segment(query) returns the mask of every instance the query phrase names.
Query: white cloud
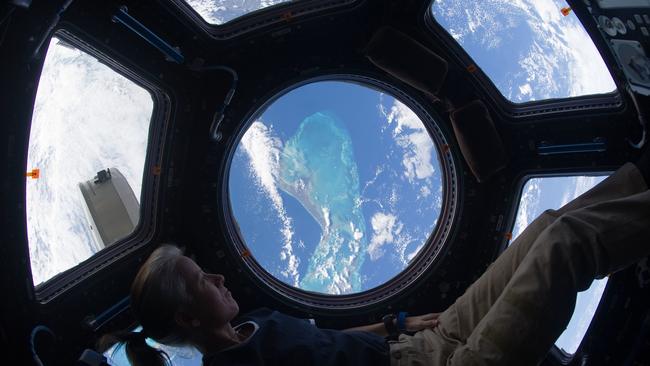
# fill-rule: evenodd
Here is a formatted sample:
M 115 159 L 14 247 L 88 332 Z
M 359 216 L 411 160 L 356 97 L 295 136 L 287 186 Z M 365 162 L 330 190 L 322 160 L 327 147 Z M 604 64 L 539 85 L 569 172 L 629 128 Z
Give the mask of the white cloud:
M 523 231 L 533 220 L 537 215 L 541 192 L 539 187 L 541 178 L 532 178 L 525 184 L 521 197 L 520 202 L 515 221 L 515 226 L 512 233 L 512 241 L 523 232 Z
M 260 188 L 267 193 L 282 222 L 282 227 L 280 230 L 284 238 L 280 256 L 282 260 L 287 262 L 287 267 L 282 272 L 282 274 L 292 280 L 293 285 L 298 285 L 299 281 L 299 275 L 298 268 L 300 261 L 298 257 L 294 254 L 293 245 L 293 239 L 294 233 L 292 227 L 292 220 L 287 214 L 285 209 L 283 200 L 278 190 L 275 174 L 280 170 L 278 166 L 282 147 L 282 142 L 271 134 L 273 130 L 260 121 L 255 121 L 246 132 L 242 138 L 241 143 L 250 160 L 250 169 L 256 180 Z
M 324 233 L 325 232 L 329 231 L 330 224 L 330 212 L 328 208 L 326 207 L 322 207 L 322 211 L 323 217 L 325 223 L 325 227 L 323 229 Z
M 510 70 L 504 67 L 487 69 L 488 75 L 492 77 L 501 91 L 514 101 L 525 101 L 603 93 L 615 91 L 615 85 L 599 52 L 575 15 L 563 16 L 559 10 L 567 5 L 564 1 L 550 0 L 490 0 L 471 2 L 458 0 L 454 1 L 435 2 L 432 8 L 436 17 L 462 45 L 466 45 L 480 67 L 493 62 L 485 60 L 482 52 L 471 51 L 478 46 L 484 50 L 493 50 L 485 53 L 486 57 L 499 57 L 497 49 L 505 47 L 521 47 L 517 61 L 521 70 Z M 527 47 L 524 37 L 530 37 L 532 42 Z M 530 34 L 517 28 L 519 27 L 529 28 Z
M 344 294 L 353 292 L 354 290 L 349 280 L 350 275 L 349 270 L 345 269 L 340 273 L 334 273 L 331 284 L 328 285 L 328 294 Z
M 565 30 L 562 35 L 565 41 L 566 51 L 570 53 L 570 57 L 567 58 L 571 60 L 569 65 L 571 72 L 571 77 L 568 84 L 572 87 L 570 93 L 571 96 L 609 92 L 615 90 L 616 86 L 600 55 L 590 39 L 587 39 L 581 26 L 576 24 L 570 28 Z
M 363 236 L 363 232 L 359 230 L 360 229 L 355 227 L 353 222 L 350 222 L 349 224 L 352 234 L 354 241 L 358 242 Z M 356 243 L 357 245 L 358 247 L 358 243 Z
M 533 1 L 531 7 L 520 3 L 520 9 L 524 11 L 530 29 L 536 36 L 536 40 L 529 50 L 527 56 L 523 58 L 528 81 L 537 79 L 536 87 L 541 90 L 536 91 L 537 99 L 559 96 L 571 96 L 609 92 L 615 89 L 615 85 L 598 51 L 587 33 L 574 15 L 567 17 L 561 15 L 559 9 L 567 4 L 563 2 L 548 1 Z M 570 89 L 564 90 L 565 85 Z
M 227 10 L 227 8 L 225 5 L 221 5 L 217 2 L 213 0 L 186 0 L 189 5 L 207 22 L 213 24 L 222 24 L 228 20 L 219 14 Z
M 396 142 L 403 150 L 402 163 L 405 169 L 404 174 L 411 184 L 416 179 L 422 180 L 431 177 L 434 173 L 434 168 L 432 163 L 433 151 L 433 142 L 422 122 L 416 114 L 409 108 L 396 99 L 389 113 L 385 115 L 389 125 L 397 122 L 392 134 Z
M 108 168 L 118 168 L 125 177 L 138 200 L 140 196 L 149 125 L 153 107 L 151 95 L 141 87 L 107 67 L 82 51 L 60 45 L 58 38 L 53 38 L 50 44 L 39 83 L 35 102 L 30 135 L 27 169 L 39 168 L 42 176 L 36 180 L 28 179 L 26 183 L 27 223 L 30 257 L 33 279 L 36 285 L 88 258 L 101 248 L 94 240 L 85 217 L 83 200 L 77 184 L 92 179 L 98 171 Z
M 379 259 L 384 253 L 383 246 L 387 244 L 395 243 L 396 238 L 402 230 L 403 226 L 402 224 L 398 222 L 396 216 L 392 214 L 388 214 L 381 212 L 376 212 L 371 219 L 371 223 L 373 231 L 373 235 L 370 243 L 368 247 L 368 252 L 372 261 Z
M 396 206 L 399 200 L 399 196 L 397 192 L 397 187 L 394 185 L 391 190 L 391 193 L 388 200 L 389 200 L 390 207 L 394 209 Z
M 250 12 L 290 0 L 262 0 L 258 2 L 246 1 L 241 1 L 236 2 L 231 0 L 187 0 L 187 3 L 193 8 L 208 22 L 214 24 L 222 24 Z
M 408 262 L 410 262 L 420 251 L 424 246 L 427 243 L 423 243 L 416 248 L 416 249 L 409 253 L 405 254 L 405 260 Z
M 330 276 L 329 272 L 334 272 L 334 267 L 333 263 L 334 259 L 333 257 L 327 257 L 320 266 L 316 267 L 310 274 L 310 275 L 319 280 L 329 280 Z
M 563 19 L 563 16 L 560 11 L 561 7 L 558 3 L 548 0 L 538 0 L 534 1 L 531 1 L 526 4 L 523 2 L 516 3 L 525 11 L 529 13 L 528 14 L 537 16 L 539 21 L 543 21 L 543 24 L 552 24 L 557 23 Z
M 362 192 L 361 196 L 363 196 L 365 191 L 376 182 L 378 178 L 383 172 L 385 168 L 381 165 L 376 167 L 375 172 L 373 178 L 372 178 L 365 183 Z
M 520 95 L 524 96 L 528 96 L 528 97 L 532 96 L 533 92 L 530 83 L 526 83 L 523 85 L 519 86 Z
M 590 189 L 604 179 L 606 177 L 586 176 L 577 176 L 575 177 L 567 178 L 566 189 L 563 195 L 560 207 L 563 206 L 572 200 L 576 198 Z
M 350 254 L 346 255 L 340 252 L 341 248 L 345 242 L 344 238 L 338 230 L 333 230 L 321 239 L 321 244 L 325 243 L 325 245 L 318 245 L 313 254 L 309 270 L 300 284 L 301 289 L 328 293 L 329 294 L 341 294 L 350 293 L 358 290 L 359 283 L 355 275 L 360 265 L 360 256 L 356 255 L 359 250 L 359 243 L 354 241 L 348 241 L 347 244 Z

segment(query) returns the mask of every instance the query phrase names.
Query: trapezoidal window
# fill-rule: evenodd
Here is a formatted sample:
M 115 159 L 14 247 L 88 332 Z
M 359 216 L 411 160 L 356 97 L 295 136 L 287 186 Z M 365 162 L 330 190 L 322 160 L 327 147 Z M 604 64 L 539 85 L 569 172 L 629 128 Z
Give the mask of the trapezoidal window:
M 565 17 L 561 9 L 569 6 L 562 0 L 525 0 L 519 1 L 497 0 L 484 1 L 434 0 L 430 7 L 431 15 L 465 51 L 492 82 L 505 98 L 514 103 L 521 103 L 551 99 L 610 93 L 616 90 L 615 84 L 599 52 L 577 17 L 571 12 Z
M 557 209 L 585 192 L 607 177 L 599 174 L 598 176 L 578 176 L 538 177 L 529 179 L 523 188 L 512 234 L 513 240 L 539 215 L 548 209 Z M 555 345 L 569 355 L 575 354 L 593 318 L 605 289 L 608 278 L 594 280 L 590 288 L 578 294 L 573 315 L 566 329 L 556 341 Z
M 187 4 L 197 12 L 206 23 L 213 25 L 221 25 L 252 12 L 282 3 L 291 2 L 293 0 L 204 0 L 185 0 Z
M 102 249 L 131 234 L 139 223 L 140 217 L 139 203 L 150 122 L 154 104 L 150 92 L 56 35 L 50 42 L 39 83 L 34 107 L 29 141 L 26 186 L 26 203 L 28 238 L 33 282 L 37 285 L 78 264 Z
M 428 127 L 413 109 L 379 86 L 352 80 L 329 80 L 310 82 L 281 93 L 263 107 L 243 133 L 232 158 L 229 176 L 230 205 L 241 243 L 241 252 L 253 254 L 247 263 L 284 285 L 307 293 L 329 295 L 349 295 L 368 291 L 395 279 L 408 268 L 422 269 L 440 249 L 446 233 L 437 229 L 442 221 L 448 222 L 452 214 L 446 197 L 455 193 L 455 185 L 446 181 L 453 176 L 450 154 L 443 136 L 431 120 L 427 120 Z

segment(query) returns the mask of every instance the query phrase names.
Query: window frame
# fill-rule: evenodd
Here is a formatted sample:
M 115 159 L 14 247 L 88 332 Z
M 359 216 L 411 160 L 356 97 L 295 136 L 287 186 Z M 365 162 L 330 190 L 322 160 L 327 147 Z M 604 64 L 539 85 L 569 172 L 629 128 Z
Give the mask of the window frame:
M 156 214 L 159 208 L 157 197 L 161 187 L 160 174 L 146 174 L 163 165 L 163 148 L 165 144 L 166 127 L 170 120 L 172 108 L 171 94 L 160 84 L 138 73 L 136 65 L 122 58 L 112 57 L 110 50 L 99 48 L 96 40 L 86 36 L 72 25 L 64 23 L 53 29 L 49 37 L 44 41 L 43 58 L 35 85 L 39 85 L 42 70 L 52 37 L 57 37 L 73 47 L 96 59 L 120 75 L 146 90 L 151 96 L 153 104 L 148 132 L 146 153 L 143 168 L 142 189 L 140 193 L 140 218 L 132 233 L 95 253 L 87 259 L 39 284 L 34 284 L 31 274 L 31 263 L 29 267 L 30 279 L 35 299 L 40 305 L 47 305 L 109 264 L 141 247 L 154 236 L 156 229 Z M 33 111 L 37 89 L 36 86 L 32 107 Z M 29 136 L 31 140 L 31 119 Z
M 515 179 L 516 183 L 513 187 L 516 194 L 512 201 L 508 217 L 506 228 L 508 228 L 505 232 L 510 234 L 505 237 L 500 247 L 499 255 L 508 248 L 510 239 L 508 237 L 512 234 L 521 202 L 523 190 L 530 179 L 541 178 L 554 178 L 565 177 L 588 176 L 608 176 L 614 173 L 614 170 L 595 170 L 592 168 L 557 172 L 538 172 L 526 173 Z M 585 333 L 575 353 L 569 354 L 561 349 L 554 343 L 548 354 L 556 361 L 563 365 L 567 365 L 571 363 L 575 357 L 579 355 L 583 347 L 584 342 L 588 335 L 594 323 L 602 310 L 601 305 L 603 301 L 609 294 L 611 283 L 608 281 L 599 302 L 599 304 Z
M 295 0 L 266 7 L 250 12 L 226 22 L 222 24 L 212 24 L 208 22 L 191 6 L 183 0 L 171 0 L 170 4 L 176 12 L 180 11 L 192 23 L 199 28 L 206 34 L 215 39 L 224 40 L 236 37 L 271 25 L 289 21 L 297 18 L 320 13 L 331 9 L 335 10 L 355 7 L 366 0 Z
M 343 310 L 360 310 L 394 298 L 418 283 L 421 278 L 434 269 L 438 265 L 448 249 L 460 219 L 462 187 L 462 173 L 459 158 L 449 144 L 452 140 L 451 134 L 437 121 L 440 117 L 433 115 L 422 106 L 422 102 L 415 99 L 395 84 L 372 76 L 366 76 L 360 73 L 329 73 L 324 75 L 291 81 L 260 98 L 261 102 L 252 107 L 240 127 L 227 150 L 221 182 L 222 189 L 220 202 L 223 215 L 225 234 L 231 244 L 227 248 L 239 267 L 257 284 L 282 302 L 288 302 L 298 306 L 322 311 Z M 430 136 L 434 134 L 438 137 L 431 137 L 439 157 L 443 184 L 443 201 L 438 222 L 421 250 L 411 263 L 394 277 L 383 284 L 372 289 L 352 294 L 338 295 L 323 294 L 300 289 L 286 284 L 269 273 L 250 255 L 243 237 L 240 233 L 231 205 L 229 187 L 230 170 L 234 154 L 250 124 L 278 99 L 301 86 L 321 81 L 340 81 L 354 83 L 389 94 L 410 108 L 422 121 Z
M 561 98 L 556 98 L 518 103 L 512 102 L 501 93 L 492 80 L 464 49 L 436 19 L 431 8 L 436 0 L 429 0 L 424 12 L 424 23 L 427 33 L 437 41 L 443 44 L 455 62 L 465 68 L 475 64 L 477 70 L 472 73 L 470 79 L 476 89 L 487 94 L 487 96 L 502 112 L 515 119 L 520 119 L 535 116 L 580 111 L 618 111 L 623 110 L 625 106 L 616 74 L 611 67 L 615 64 L 609 50 L 600 44 L 602 40 L 591 35 L 598 32 L 594 30 L 592 24 L 585 24 L 580 16 L 578 19 L 598 50 L 612 77 L 618 88 L 610 93 Z

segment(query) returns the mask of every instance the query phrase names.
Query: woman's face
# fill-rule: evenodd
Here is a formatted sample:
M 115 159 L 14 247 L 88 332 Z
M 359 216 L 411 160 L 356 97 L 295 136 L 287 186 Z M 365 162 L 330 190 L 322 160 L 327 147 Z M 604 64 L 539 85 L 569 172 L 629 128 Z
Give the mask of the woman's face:
M 199 266 L 188 257 L 182 256 L 177 262 L 176 267 L 177 271 L 185 278 L 188 290 L 193 297 L 194 300 L 190 310 L 192 316 L 201 322 L 201 326 L 214 327 L 221 327 L 235 318 L 239 310 L 238 304 L 224 285 L 225 281 L 224 275 L 216 274 L 210 274 L 203 272 Z

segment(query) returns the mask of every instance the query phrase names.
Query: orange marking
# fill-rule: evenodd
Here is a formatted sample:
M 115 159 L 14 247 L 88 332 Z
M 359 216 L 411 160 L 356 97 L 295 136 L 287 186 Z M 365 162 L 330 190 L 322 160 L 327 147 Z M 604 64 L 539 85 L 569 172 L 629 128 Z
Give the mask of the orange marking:
M 161 167 L 158 165 L 157 165 L 153 167 L 152 170 L 153 175 L 158 176 L 161 174 Z
M 467 66 L 467 68 L 466 68 L 469 73 L 475 73 L 478 69 L 476 65 L 474 64 L 470 64 L 472 65 Z
M 33 179 L 38 179 L 40 176 L 40 169 L 36 168 L 34 169 L 31 170 L 33 171 L 25 173 L 26 178 L 27 177 L 31 177 Z
M 290 12 L 286 12 L 282 14 L 281 17 L 285 22 L 290 22 L 293 18 L 292 13 Z
M 561 12 L 564 16 L 568 16 L 572 10 L 571 7 L 563 7 L 562 9 L 561 7 Z
M 511 232 L 507 232 L 506 234 L 505 232 L 505 237 L 507 240 L 511 240 L 512 238 L 512 234 Z
M 241 255 L 242 258 L 246 258 L 251 256 L 251 254 L 249 250 L 246 250 L 242 252 Z

